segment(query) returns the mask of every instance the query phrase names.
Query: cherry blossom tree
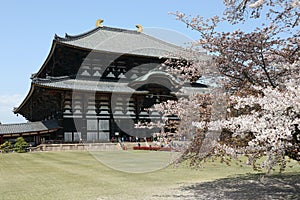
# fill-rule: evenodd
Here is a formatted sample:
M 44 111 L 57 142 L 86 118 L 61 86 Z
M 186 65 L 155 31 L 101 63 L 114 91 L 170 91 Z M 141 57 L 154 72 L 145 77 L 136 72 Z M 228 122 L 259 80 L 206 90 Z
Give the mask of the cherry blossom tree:
M 215 95 L 192 95 L 189 100 L 180 99 L 176 102 L 168 102 L 155 106 L 166 116 L 174 114 L 180 118 L 181 126 L 177 130 L 176 134 L 194 133 L 190 147 L 185 150 L 182 158 L 188 158 L 192 160 L 191 164 L 196 165 L 207 157 L 220 156 L 222 161 L 226 161 L 226 156 L 233 157 L 240 155 L 248 156 L 248 164 L 252 164 L 255 169 L 265 168 L 269 172 L 274 166 L 279 165 L 281 170 L 285 169 L 287 155 L 294 159 L 299 160 L 299 139 L 300 130 L 299 126 L 300 110 L 299 65 L 300 52 L 299 47 L 300 41 L 299 37 L 300 5 L 299 0 L 223 0 L 226 9 L 221 17 L 217 16 L 207 19 L 200 16 L 192 17 L 179 12 L 173 13 L 177 18 L 193 30 L 198 31 L 200 38 L 193 46 L 194 50 L 204 49 L 211 55 L 214 65 L 218 70 L 221 76 L 221 81 L 217 83 L 224 87 L 225 92 L 220 95 L 222 99 L 228 98 L 227 108 L 226 119 L 214 118 L 213 102 L 217 100 Z M 185 65 L 177 61 L 177 65 L 173 61 L 172 66 L 179 75 L 190 81 L 202 76 L 201 66 L 204 67 L 204 63 L 199 64 L 191 62 Z M 264 23 L 248 32 L 238 30 L 231 32 L 218 32 L 218 26 L 222 23 L 229 23 L 234 25 L 245 22 L 250 19 L 260 19 L 265 16 Z M 203 147 L 206 143 L 205 139 L 211 134 L 212 130 L 223 130 L 219 141 L 213 140 L 209 142 L 210 149 L 205 148 L 205 154 L 203 154 Z
M 227 7 L 224 13 L 225 17 L 221 18 L 217 16 L 205 20 L 202 16 L 191 17 L 179 12 L 175 13 L 177 19 L 183 22 L 192 29 L 200 32 L 200 40 L 194 45 L 199 45 L 209 52 L 213 53 L 215 62 L 220 71 L 227 79 L 224 86 L 228 89 L 237 88 L 247 88 L 251 85 L 259 85 L 263 87 L 270 86 L 275 87 L 282 81 L 281 78 L 284 73 L 288 73 L 286 69 L 282 69 L 278 64 L 276 69 L 272 63 L 292 63 L 299 58 L 299 30 L 298 30 L 300 18 L 299 7 L 299 1 L 285 1 L 281 0 L 275 1 L 266 1 L 242 0 L 238 1 L 226 0 L 224 2 Z M 266 13 L 267 19 L 260 27 L 256 27 L 253 31 L 247 33 L 241 30 L 237 30 L 232 32 L 217 32 L 218 24 L 226 22 L 237 23 L 245 20 L 245 12 L 251 11 L 250 17 L 254 18 L 258 18 L 265 5 L 272 8 Z M 282 12 L 273 10 L 283 5 L 285 6 Z
M 219 122 L 218 125 L 232 133 L 231 138 L 242 138 L 242 140 L 246 141 L 245 145 L 235 144 L 231 142 L 221 144 L 215 149 L 217 154 L 220 149 L 223 155 L 228 154 L 236 157 L 238 154 L 243 155 L 247 155 L 249 159 L 249 163 L 253 165 L 255 169 L 265 168 L 269 173 L 274 166 L 279 165 L 282 172 L 286 165 L 286 157 L 287 153 L 292 158 L 296 160 L 300 160 L 299 146 L 300 144 L 300 136 L 298 126 L 300 122 L 300 103 L 299 73 L 294 75 L 295 79 L 288 80 L 284 83 L 285 87 L 283 88 L 274 88 L 270 86 L 264 88 L 259 86 L 254 88 L 258 93 L 244 97 L 236 96 L 231 96 L 231 100 L 234 105 L 234 110 L 238 111 L 242 109 L 247 109 L 246 114 L 241 114 Z M 262 157 L 266 158 L 257 165 L 257 160 Z M 298 68 L 300 67 L 300 61 L 292 65 Z
M 273 23 L 274 23 L 281 27 L 285 29 L 294 28 L 299 25 L 299 9 L 300 5 L 299 0 L 223 0 L 226 7 L 224 14 L 226 18 L 229 22 L 233 24 L 243 22 L 247 20 L 247 18 L 252 18 L 257 19 L 261 18 L 263 13 L 265 13 L 266 19 Z

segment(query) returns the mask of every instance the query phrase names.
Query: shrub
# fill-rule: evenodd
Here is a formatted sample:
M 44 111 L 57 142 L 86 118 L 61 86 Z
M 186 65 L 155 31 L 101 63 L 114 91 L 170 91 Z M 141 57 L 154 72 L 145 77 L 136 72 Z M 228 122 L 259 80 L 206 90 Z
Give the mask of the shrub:
M 7 141 L 6 142 L 0 145 L 0 150 L 5 153 L 7 153 L 13 151 L 13 144 L 12 146 L 11 142 Z
M 26 152 L 26 148 L 28 147 L 28 143 L 25 141 L 23 137 L 19 137 L 16 139 L 16 143 L 14 145 L 14 151 L 18 153 L 22 153 Z

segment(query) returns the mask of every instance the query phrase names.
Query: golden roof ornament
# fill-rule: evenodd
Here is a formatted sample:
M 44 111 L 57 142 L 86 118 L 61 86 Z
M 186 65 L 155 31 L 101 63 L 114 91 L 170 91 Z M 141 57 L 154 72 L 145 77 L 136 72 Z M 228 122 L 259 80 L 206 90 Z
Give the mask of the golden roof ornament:
M 102 23 L 105 21 L 102 19 L 98 19 L 96 22 L 96 27 L 103 27 Z
M 137 23 L 136 28 L 138 28 L 137 32 L 141 33 L 142 31 L 143 33 L 143 29 L 142 25 L 138 24 Z

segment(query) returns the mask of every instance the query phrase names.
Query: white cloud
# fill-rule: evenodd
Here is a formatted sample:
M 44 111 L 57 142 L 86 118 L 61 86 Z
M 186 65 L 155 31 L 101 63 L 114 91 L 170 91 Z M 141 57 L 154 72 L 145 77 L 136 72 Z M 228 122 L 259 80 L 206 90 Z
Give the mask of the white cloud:
M 21 116 L 20 115 L 18 116 L 13 113 L 13 109 L 14 107 L 18 107 L 22 101 L 23 101 L 24 97 L 23 95 L 15 94 L 11 95 L 0 95 L 0 121 L 2 124 L 7 123 L 17 123 L 26 122 L 26 120 Z

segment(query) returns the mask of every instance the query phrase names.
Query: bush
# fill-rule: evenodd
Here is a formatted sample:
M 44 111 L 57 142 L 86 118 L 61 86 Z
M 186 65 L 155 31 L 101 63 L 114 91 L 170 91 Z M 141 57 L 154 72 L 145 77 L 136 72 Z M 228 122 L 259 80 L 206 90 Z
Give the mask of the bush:
M 0 145 L 0 150 L 5 153 L 7 153 L 13 151 L 13 144 L 12 146 L 11 142 L 7 141 L 6 142 Z
M 18 153 L 22 153 L 26 152 L 27 146 L 28 148 L 28 143 L 25 141 L 23 137 L 19 137 L 16 139 L 16 143 L 14 145 L 14 151 Z

